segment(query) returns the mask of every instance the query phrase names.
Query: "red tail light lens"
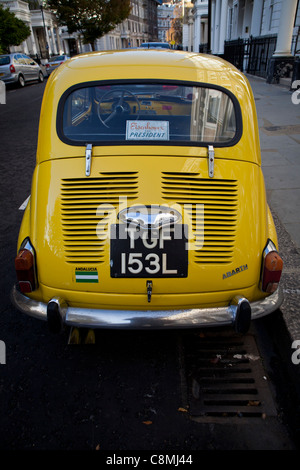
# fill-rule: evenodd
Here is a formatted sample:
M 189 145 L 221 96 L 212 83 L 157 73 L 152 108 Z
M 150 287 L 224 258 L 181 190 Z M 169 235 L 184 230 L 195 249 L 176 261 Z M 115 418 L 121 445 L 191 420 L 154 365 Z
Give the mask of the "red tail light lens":
M 279 255 L 276 249 L 274 244 L 270 241 L 264 251 L 263 256 L 262 278 L 261 287 L 264 292 L 271 293 L 275 292 L 278 286 L 280 280 L 283 267 L 283 260 Z
M 46 65 L 46 68 L 49 68 L 50 66 L 48 62 Z
M 27 240 L 27 242 L 24 247 L 21 247 L 15 260 L 15 267 L 18 281 L 20 289 L 22 293 L 26 293 L 34 291 L 37 287 L 34 251 Z M 22 246 L 25 244 L 23 242 Z
M 15 68 L 13 64 L 11 64 L 10 67 L 10 71 L 11 73 L 15 73 Z

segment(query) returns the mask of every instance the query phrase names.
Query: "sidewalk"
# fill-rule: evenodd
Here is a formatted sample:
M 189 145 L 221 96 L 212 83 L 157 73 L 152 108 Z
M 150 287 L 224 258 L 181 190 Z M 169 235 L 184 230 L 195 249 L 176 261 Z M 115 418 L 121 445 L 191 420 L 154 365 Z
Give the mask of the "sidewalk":
M 269 84 L 263 79 L 247 75 L 249 81 L 252 88 L 256 104 L 260 137 L 262 161 L 262 167 L 265 179 L 268 202 L 272 211 L 278 234 L 279 244 L 279 250 L 284 260 L 284 268 L 282 276 L 282 284 L 285 298 L 281 310 L 287 329 L 292 340 L 300 340 L 300 310 L 299 305 L 300 283 L 300 103 L 297 105 L 292 103 L 292 92 L 287 86 Z
M 297 106 L 291 102 L 292 92 L 286 86 L 266 84 L 266 80 L 247 75 L 254 94 L 257 110 L 262 156 L 262 166 L 266 185 L 268 201 L 271 207 L 278 215 L 300 252 L 300 102 Z

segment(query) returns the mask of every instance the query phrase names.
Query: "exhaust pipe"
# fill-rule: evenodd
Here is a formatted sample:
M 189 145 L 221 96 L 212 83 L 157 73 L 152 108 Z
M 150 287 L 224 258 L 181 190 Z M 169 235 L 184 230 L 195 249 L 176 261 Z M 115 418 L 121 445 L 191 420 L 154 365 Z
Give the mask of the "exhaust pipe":
M 245 298 L 240 296 L 236 296 L 231 300 L 230 306 L 232 313 L 232 320 L 234 328 L 236 333 L 240 333 L 245 334 L 249 330 L 251 322 L 251 307 L 249 301 Z
M 58 298 L 54 298 L 49 301 L 47 308 L 47 317 L 48 325 L 50 332 L 56 334 L 61 333 L 64 329 L 64 322 L 68 305 L 63 299 Z
M 49 331 L 54 334 L 59 334 L 63 332 L 65 327 L 65 322 L 66 314 L 68 306 L 64 300 L 60 298 L 52 298 L 47 305 L 47 318 Z M 68 344 L 95 344 L 95 332 L 91 329 L 87 329 L 83 335 L 80 329 L 76 327 L 72 327 L 69 335 Z

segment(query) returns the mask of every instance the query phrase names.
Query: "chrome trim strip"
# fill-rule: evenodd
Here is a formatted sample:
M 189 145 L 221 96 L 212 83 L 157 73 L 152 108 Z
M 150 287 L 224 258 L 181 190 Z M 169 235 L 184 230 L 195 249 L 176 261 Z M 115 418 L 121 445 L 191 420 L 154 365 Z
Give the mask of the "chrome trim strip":
M 133 225 L 145 230 L 152 229 L 159 229 L 165 227 L 173 226 L 174 224 L 179 223 L 182 219 L 182 214 L 176 210 L 172 207 L 160 205 L 139 205 L 141 204 L 128 207 L 122 210 L 118 214 L 118 219 L 123 222 L 131 226 Z
M 11 292 L 11 300 L 15 307 L 23 313 L 41 320 L 47 320 L 47 304 L 33 300 L 24 295 L 17 290 L 16 286 L 14 286 Z
M 209 327 L 231 325 L 233 321 L 231 304 L 227 307 L 183 309 L 177 310 L 163 310 L 159 311 L 151 310 L 117 310 L 68 307 L 64 307 L 65 323 L 70 326 L 93 328 L 128 329 L 192 328 Z M 13 304 L 22 312 L 39 319 L 43 320 L 47 320 L 47 304 L 30 299 L 18 291 L 14 285 L 11 295 Z M 271 313 L 280 307 L 283 300 L 282 288 L 278 288 L 276 292 L 262 300 L 257 301 L 250 304 L 252 312 L 252 320 Z
M 267 254 L 273 251 L 277 252 L 277 249 L 275 245 L 271 239 L 268 239 L 268 241 L 265 248 L 264 247 L 263 253 L 263 257 L 265 258 Z
M 91 171 L 91 167 L 92 151 L 92 146 L 91 144 L 87 144 L 86 146 L 86 150 L 85 154 L 86 158 L 86 176 L 90 176 Z
M 214 156 L 215 158 L 214 147 L 211 145 L 208 146 L 208 151 L 209 169 L 209 177 L 212 178 L 214 177 Z

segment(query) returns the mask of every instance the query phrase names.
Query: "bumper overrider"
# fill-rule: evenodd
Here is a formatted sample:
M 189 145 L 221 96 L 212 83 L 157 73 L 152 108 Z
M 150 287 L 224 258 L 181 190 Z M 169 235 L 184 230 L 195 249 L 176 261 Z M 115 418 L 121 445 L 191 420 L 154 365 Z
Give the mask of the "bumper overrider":
M 198 308 L 171 310 L 114 310 L 71 307 L 63 299 L 53 298 L 47 303 L 33 300 L 23 294 L 14 286 L 11 293 L 11 299 L 16 308 L 22 312 L 38 319 L 48 321 L 49 329 L 55 333 L 63 332 L 64 326 L 96 329 L 100 328 L 119 329 L 154 329 L 195 328 L 225 326 L 231 325 L 239 333 L 246 333 L 250 326 L 251 321 L 271 313 L 280 307 L 283 300 L 283 293 L 280 287 L 273 293 L 263 299 L 251 303 L 245 298 L 241 296 L 234 297 L 228 306 L 211 308 Z

